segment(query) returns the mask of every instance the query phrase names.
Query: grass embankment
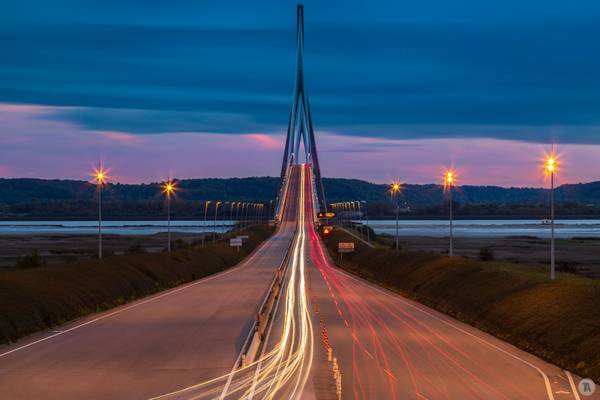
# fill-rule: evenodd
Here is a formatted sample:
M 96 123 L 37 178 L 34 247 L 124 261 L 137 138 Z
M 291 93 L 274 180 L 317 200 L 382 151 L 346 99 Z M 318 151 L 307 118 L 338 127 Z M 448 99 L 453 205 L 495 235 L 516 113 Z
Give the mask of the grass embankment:
M 458 257 L 450 258 L 430 253 L 398 251 L 382 246 L 372 249 L 352 238 L 346 233 L 338 230 L 326 239 L 327 248 L 343 269 L 398 292 L 487 332 L 573 372 L 600 382 L 600 281 L 580 277 L 570 274 L 559 274 L 557 281 L 549 282 L 547 269 L 503 262 L 485 262 Z M 336 253 L 339 241 L 355 241 L 355 253 L 345 254 L 341 263 Z
M 273 228 L 265 226 L 254 226 L 243 231 L 249 238 L 239 252 L 229 246 L 228 237 L 213 244 L 208 241 L 203 249 L 198 246 L 177 250 L 170 253 L 139 254 L 108 257 L 102 260 L 83 260 L 69 263 L 1 273 L 0 278 L 0 342 L 5 343 L 36 331 L 51 327 L 94 312 L 105 310 L 144 296 L 222 271 L 237 264 L 273 233 Z

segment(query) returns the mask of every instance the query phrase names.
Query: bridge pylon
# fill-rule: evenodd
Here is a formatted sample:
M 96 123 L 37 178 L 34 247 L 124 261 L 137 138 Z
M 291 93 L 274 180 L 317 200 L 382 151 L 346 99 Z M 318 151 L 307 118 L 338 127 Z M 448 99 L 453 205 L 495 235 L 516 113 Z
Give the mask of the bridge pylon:
M 304 7 L 300 3 L 297 7 L 297 49 L 295 85 L 292 104 L 290 112 L 285 146 L 281 171 L 281 185 L 278 200 L 278 211 L 284 198 L 283 193 L 285 188 L 290 165 L 300 163 L 300 148 L 302 144 L 307 163 L 312 165 L 313 180 L 317 203 L 316 206 L 322 211 L 327 211 L 326 203 L 322 181 L 311 112 L 307 93 L 305 85 L 303 65 L 304 49 Z

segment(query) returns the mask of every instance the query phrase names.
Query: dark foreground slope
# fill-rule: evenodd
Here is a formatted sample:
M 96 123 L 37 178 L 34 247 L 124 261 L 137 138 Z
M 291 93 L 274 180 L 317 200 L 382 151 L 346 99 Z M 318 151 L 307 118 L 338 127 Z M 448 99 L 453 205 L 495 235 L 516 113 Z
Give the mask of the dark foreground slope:
M 412 298 L 474 326 L 582 376 L 600 380 L 600 287 L 600 281 L 577 277 L 570 274 L 559 274 L 556 281 L 550 282 L 545 269 L 528 268 L 510 263 L 482 262 L 458 257 L 450 258 L 428 253 L 398 252 L 386 247 L 372 249 L 357 242 L 355 253 L 344 255 L 343 262 L 338 261 L 338 265 L 348 271 Z M 325 240 L 332 257 L 336 257 L 338 241 L 356 241 L 343 232 L 336 231 Z
M 237 264 L 273 233 L 273 228 L 265 226 L 253 226 L 244 232 L 250 237 L 238 253 L 230 247 L 227 239 L 202 247 L 193 247 L 168 253 L 115 256 L 99 260 L 87 260 L 32 269 L 0 273 L 0 342 L 8 342 L 30 333 L 53 326 L 84 315 L 109 308 L 168 288 L 222 271 Z

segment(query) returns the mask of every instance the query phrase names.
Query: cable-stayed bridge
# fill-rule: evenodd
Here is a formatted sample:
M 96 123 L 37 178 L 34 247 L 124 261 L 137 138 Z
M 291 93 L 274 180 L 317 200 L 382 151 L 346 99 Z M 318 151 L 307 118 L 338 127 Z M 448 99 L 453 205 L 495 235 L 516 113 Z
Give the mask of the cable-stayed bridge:
M 276 215 L 277 233 L 237 267 L 229 270 L 33 336 L 0 349 L 0 399 L 380 399 L 578 399 L 565 372 L 495 338 L 433 310 L 339 270 L 330 257 L 318 233 L 316 211 L 326 209 L 315 135 L 303 72 L 304 42 L 304 8 L 298 5 L 298 43 L 296 80 L 281 171 L 282 181 Z

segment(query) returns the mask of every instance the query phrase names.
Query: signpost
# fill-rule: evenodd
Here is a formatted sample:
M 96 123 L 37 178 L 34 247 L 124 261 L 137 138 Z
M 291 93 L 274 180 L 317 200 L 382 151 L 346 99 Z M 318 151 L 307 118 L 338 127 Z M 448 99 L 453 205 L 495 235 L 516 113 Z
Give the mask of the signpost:
M 354 252 L 355 246 L 354 248 L 355 243 L 353 242 L 339 242 L 338 245 L 338 252 L 340 255 L 340 260 L 344 259 L 343 258 L 343 253 L 349 253 Z
M 237 237 L 235 238 L 231 238 L 230 241 L 230 247 L 236 247 L 238 252 L 239 252 L 239 249 L 242 245 L 242 239 L 241 237 Z

